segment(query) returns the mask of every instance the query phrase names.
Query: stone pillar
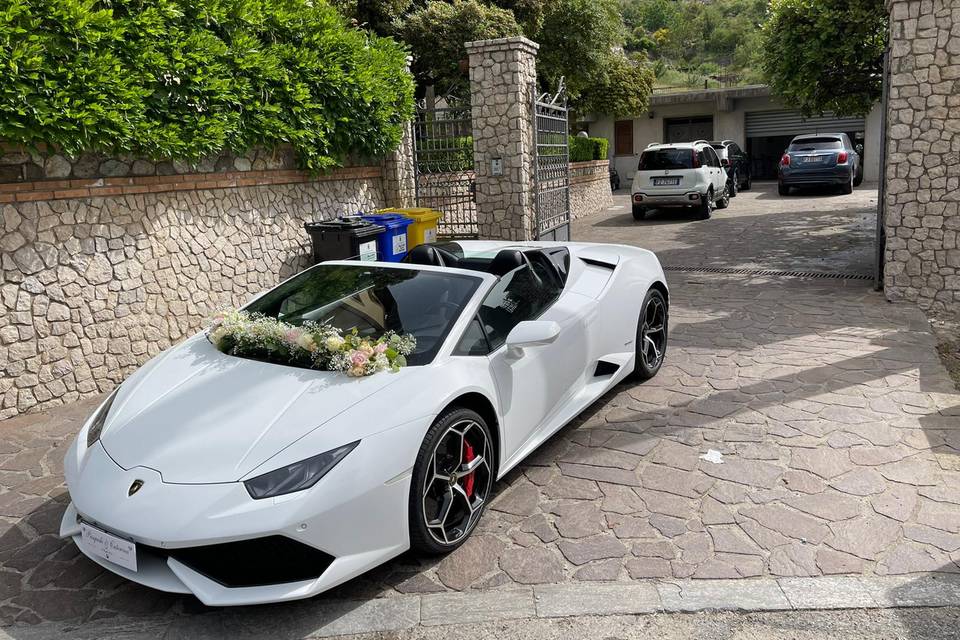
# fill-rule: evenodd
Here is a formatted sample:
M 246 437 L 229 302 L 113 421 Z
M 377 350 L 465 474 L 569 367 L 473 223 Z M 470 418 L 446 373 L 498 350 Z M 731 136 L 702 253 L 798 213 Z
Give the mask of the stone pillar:
M 532 103 L 536 82 L 536 57 L 538 45 L 522 36 L 466 43 L 466 49 L 469 57 L 477 214 L 480 237 L 484 239 L 529 240 L 535 238 L 534 167 L 534 128 L 532 114 Z M 500 160 L 501 175 L 493 175 L 494 160 Z
M 388 207 L 415 207 L 415 184 L 413 124 L 409 121 L 403 125 L 403 133 L 399 147 L 383 159 L 383 185 L 385 201 Z M 407 70 L 409 73 L 412 62 L 412 56 L 407 56 Z
M 412 123 L 408 122 L 404 124 L 402 139 L 399 147 L 384 158 L 383 171 L 383 184 L 385 204 L 389 207 L 415 207 L 415 179 Z
M 887 116 L 887 153 L 884 226 L 886 233 L 884 289 L 889 300 L 911 300 L 931 313 L 960 316 L 960 8 L 955 0 L 887 0 L 890 17 L 890 77 Z

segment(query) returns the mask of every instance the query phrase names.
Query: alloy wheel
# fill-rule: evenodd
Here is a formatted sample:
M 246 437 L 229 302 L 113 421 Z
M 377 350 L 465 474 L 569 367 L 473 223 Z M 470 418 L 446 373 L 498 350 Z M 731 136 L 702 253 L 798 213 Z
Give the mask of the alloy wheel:
M 474 420 L 463 420 L 450 426 L 441 437 L 433 450 L 423 488 L 422 499 L 424 523 L 430 536 L 438 543 L 452 546 L 470 534 L 479 518 L 488 499 L 493 477 L 490 464 L 492 453 L 491 445 L 485 430 Z
M 657 297 L 651 297 L 648 301 L 643 313 L 643 321 L 641 331 L 641 353 L 645 364 L 649 369 L 654 370 L 659 366 L 665 352 L 666 342 L 666 308 L 662 300 Z

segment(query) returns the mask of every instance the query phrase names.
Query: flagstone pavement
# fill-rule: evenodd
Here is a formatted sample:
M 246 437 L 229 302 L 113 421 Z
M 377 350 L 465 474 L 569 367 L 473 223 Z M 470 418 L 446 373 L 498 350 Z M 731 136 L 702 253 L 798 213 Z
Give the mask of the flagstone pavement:
M 643 384 L 624 383 L 602 398 L 499 483 L 497 494 L 470 541 L 448 557 L 427 560 L 407 554 L 316 599 L 377 598 L 416 593 L 510 589 L 520 585 L 666 580 L 838 575 L 905 575 L 923 572 L 960 572 L 960 396 L 937 357 L 934 339 L 924 314 L 909 305 L 891 305 L 864 281 L 785 278 L 671 272 L 670 348 L 659 376 Z M 86 401 L 43 414 L 21 416 L 0 423 L 0 624 L 78 621 L 118 616 L 188 615 L 205 610 L 194 598 L 159 593 L 119 579 L 78 554 L 75 546 L 56 537 L 60 518 L 68 499 L 61 477 L 64 449 L 96 402 Z

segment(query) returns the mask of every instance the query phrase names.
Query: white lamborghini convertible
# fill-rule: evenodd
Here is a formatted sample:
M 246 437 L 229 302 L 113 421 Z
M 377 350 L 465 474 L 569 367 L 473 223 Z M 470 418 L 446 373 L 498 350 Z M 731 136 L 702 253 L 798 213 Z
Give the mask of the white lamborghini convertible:
M 216 349 L 205 331 L 155 357 L 117 388 L 87 420 L 65 457 L 65 476 L 72 501 L 62 520 L 60 535 L 71 537 L 85 555 L 117 574 L 166 592 L 191 593 L 208 605 L 235 605 L 299 599 L 325 591 L 409 549 L 435 554 L 453 551 L 475 530 L 496 481 L 605 392 L 631 374 L 642 380 L 658 373 L 667 345 L 668 293 L 662 268 L 652 252 L 628 246 L 470 241 L 416 247 L 404 263 L 340 261 L 317 264 L 251 301 L 244 310 L 292 323 L 317 322 L 375 337 L 387 331 L 415 335 L 417 346 L 400 372 L 381 372 L 361 378 L 228 355 Z

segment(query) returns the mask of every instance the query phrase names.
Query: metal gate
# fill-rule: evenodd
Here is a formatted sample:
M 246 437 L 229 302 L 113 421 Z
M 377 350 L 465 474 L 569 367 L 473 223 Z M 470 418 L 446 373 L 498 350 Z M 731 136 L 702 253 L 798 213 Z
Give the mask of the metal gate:
M 568 114 L 562 78 L 559 90 L 552 97 L 548 94 L 537 95 L 535 88 L 533 93 L 534 146 L 535 210 L 536 214 L 535 237 L 539 240 L 570 240 L 570 190 L 568 134 Z
M 478 232 L 475 197 L 475 181 L 471 110 L 470 106 L 427 109 L 421 106 L 417 109 L 414 122 L 415 199 L 418 207 L 428 207 L 441 211 L 444 215 L 438 223 L 438 236 L 445 238 L 477 238 Z

